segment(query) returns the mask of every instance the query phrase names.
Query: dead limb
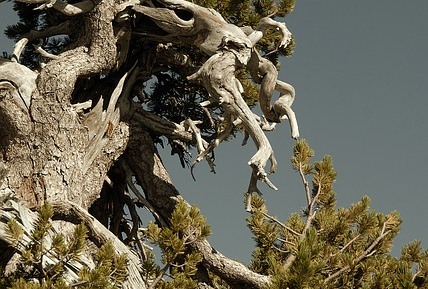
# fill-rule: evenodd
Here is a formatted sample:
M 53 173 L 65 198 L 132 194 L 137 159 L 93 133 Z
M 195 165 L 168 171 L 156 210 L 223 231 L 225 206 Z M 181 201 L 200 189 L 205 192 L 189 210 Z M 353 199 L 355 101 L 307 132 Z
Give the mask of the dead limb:
M 10 246 L 14 248 L 17 252 L 22 253 L 31 242 L 38 241 L 32 239 L 32 230 L 37 219 L 37 214 L 33 212 L 24 206 L 12 199 L 2 199 L 3 203 L 0 204 L 0 239 L 7 243 Z M 77 271 L 85 266 L 93 268 L 94 264 L 87 257 L 86 260 L 82 259 L 64 264 L 64 278 L 69 284 L 78 280 Z M 18 242 L 11 237 L 8 233 L 8 224 L 12 219 L 21 227 L 23 234 L 21 240 Z M 50 265 L 54 265 L 60 261 L 54 253 L 44 255 L 42 266 L 45 267 Z M 45 236 L 50 239 L 44 241 L 49 243 L 53 232 L 51 228 L 50 233 Z
M 167 225 L 166 221 L 162 219 L 153 207 L 147 200 L 140 191 L 135 185 L 132 179 L 132 172 L 126 163 L 122 161 L 120 161 L 121 167 L 125 174 L 126 182 L 127 186 L 131 189 L 132 192 L 137 198 L 146 208 L 153 216 L 160 225 L 164 227 Z
M 138 109 L 132 114 L 132 119 L 137 122 L 141 125 L 154 132 L 164 135 L 169 138 L 174 139 L 178 139 L 188 143 L 193 143 L 193 137 L 192 133 L 188 131 L 185 127 L 181 125 L 164 119 L 156 115 L 142 109 Z
M 205 158 L 211 170 L 211 172 L 215 173 L 215 166 L 212 159 L 208 154 L 207 149 L 208 151 L 208 144 L 202 137 L 200 131 L 197 127 L 195 122 L 189 119 L 188 119 L 184 121 L 184 125 L 187 129 L 193 133 L 196 147 L 198 151 L 198 156 L 196 160 L 192 163 L 191 168 L 191 173 L 194 180 L 195 180 L 194 174 L 193 173 L 193 169 L 196 164 L 196 162 L 198 162 L 202 160 L 202 158 Z
M 275 188 L 270 182 L 264 169 L 269 159 L 271 163 L 270 173 L 274 172 L 276 168 L 276 161 L 271 146 L 264 133 L 248 106 L 243 99 L 241 93 L 243 92 L 241 83 L 235 78 L 235 69 L 240 66 L 239 59 L 249 59 L 249 50 L 233 51 L 222 51 L 210 57 L 204 64 L 198 72 L 188 78 L 192 80 L 197 78 L 201 78 L 203 84 L 213 99 L 221 105 L 227 114 L 241 121 L 244 128 L 250 135 L 257 147 L 257 152 L 248 163 L 257 173 L 258 178 L 267 183 L 270 187 Z M 237 58 L 236 54 L 241 54 L 241 57 Z
M 299 136 L 299 132 L 297 120 L 294 112 L 291 108 L 292 103 L 294 102 L 295 96 L 295 92 L 294 87 L 287 83 L 278 80 L 276 81 L 275 90 L 280 91 L 280 96 L 273 106 L 273 110 L 275 111 L 276 115 L 278 115 L 280 120 L 283 119 L 288 119 L 290 124 L 291 134 L 292 138 L 297 139 Z
M 34 45 L 33 46 L 38 53 L 43 57 L 50 59 L 59 59 L 60 57 L 56 55 L 49 53 L 42 48 L 43 41 L 41 39 L 40 42 L 38 44 Z
M 146 193 L 146 198 L 154 207 L 165 220 L 169 220 L 172 213 L 176 205 L 182 198 L 172 183 L 166 170 L 156 152 L 149 134 L 142 129 L 139 125 L 135 126 L 133 125 L 131 129 L 134 133 L 129 142 L 128 147 L 123 157 L 129 166 L 135 176 L 136 180 Z M 191 247 L 199 252 L 204 256 L 203 265 L 215 274 L 230 282 L 244 284 L 250 287 L 259 289 L 263 288 L 271 282 L 271 277 L 255 273 L 250 270 L 242 264 L 228 258 L 213 248 L 206 239 L 191 244 Z
M 216 53 L 221 46 L 229 41 L 241 47 L 252 47 L 251 43 L 245 34 L 241 29 L 234 25 L 227 23 L 217 11 L 194 4 L 188 1 L 178 0 L 158 0 L 164 7 L 152 7 L 135 5 L 133 8 L 136 12 L 141 13 L 149 17 L 160 28 L 167 34 L 160 36 L 152 35 L 146 35 L 149 38 L 166 41 L 178 44 L 192 45 L 198 47 L 201 51 L 210 56 Z M 175 12 L 177 10 L 187 11 L 192 16 L 190 19 L 182 18 Z
M 295 89 L 289 84 L 278 80 L 278 71 L 271 61 L 261 56 L 257 50 L 253 47 L 251 57 L 248 63 L 247 68 L 253 80 L 257 83 L 261 84 L 259 98 L 261 110 L 268 121 L 281 122 L 282 119 L 288 119 L 290 123 L 292 138 L 297 139 L 299 136 L 297 121 L 294 112 L 291 108 L 291 106 L 295 98 Z M 267 16 L 260 21 L 256 30 L 246 27 L 245 31 L 254 46 L 263 36 L 268 28 L 280 31 L 282 39 L 278 47 L 285 48 L 290 42 L 292 36 L 285 24 L 275 21 Z M 275 90 L 280 93 L 279 99 L 271 106 L 271 99 Z
M 249 186 L 247 192 L 243 195 L 245 195 L 245 202 L 246 206 L 245 207 L 247 212 L 252 212 L 252 206 L 251 204 L 252 200 L 252 196 L 253 192 L 257 193 L 260 196 L 262 196 L 262 194 L 260 190 L 258 189 L 257 185 L 258 175 L 257 177 L 257 172 L 253 170 L 251 176 Z
M 0 82 L 9 82 L 13 88 L 16 92 L 14 100 L 22 109 L 29 116 L 29 108 L 31 104 L 31 100 L 33 93 L 36 89 L 35 81 L 38 75 L 37 73 L 22 65 L 15 62 L 4 59 L 0 59 Z
M 32 41 L 39 39 L 42 39 L 62 34 L 69 35 L 71 32 L 70 26 L 72 21 L 66 21 L 56 26 L 53 26 L 41 31 L 36 30 L 32 30 L 29 32 L 21 36 L 19 40 L 15 44 L 14 49 L 12 55 L 12 61 L 18 62 L 21 54 L 27 44 Z
M 255 50 L 253 50 L 250 61 L 249 60 L 247 68 L 255 82 L 261 84 L 259 96 L 260 107 L 264 115 L 268 121 L 279 122 L 283 119 L 288 119 L 290 124 L 292 138 L 297 139 L 299 136 L 298 126 L 295 114 L 291 107 L 292 104 L 295 98 L 295 90 L 290 84 L 283 82 L 277 79 L 278 73 L 275 66 L 270 61 L 263 57 Z M 279 99 L 275 101 L 273 105 L 271 103 L 271 99 L 275 90 L 280 93 Z
M 219 103 L 223 107 L 224 111 L 234 119 L 241 121 L 245 130 L 255 143 L 257 148 L 256 154 L 250 159 L 249 163 L 258 179 L 263 181 L 272 188 L 276 189 L 274 185 L 270 182 L 264 170 L 268 160 L 272 163 L 269 172 L 274 172 L 277 164 L 270 144 L 241 95 L 243 91 L 242 85 L 236 78 L 234 74 L 237 69 L 248 65 L 253 79 L 262 85 L 259 99 L 263 113 L 268 120 L 279 122 L 281 118 L 287 117 L 290 121 L 293 138 L 298 138 L 297 123 L 294 113 L 291 109 L 289 98 L 284 91 L 280 98 L 288 98 L 278 100 L 276 104 L 271 105 L 272 92 L 277 88 L 285 90 L 280 82 L 277 86 L 277 78 L 278 74 L 274 65 L 269 61 L 260 56 L 253 47 L 263 36 L 267 29 L 274 29 L 279 31 L 283 37 L 277 47 L 282 48 L 287 46 L 291 39 L 291 34 L 285 25 L 266 17 L 261 20 L 256 30 L 240 28 L 228 23 L 214 10 L 201 7 L 190 2 L 181 0 L 158 0 L 162 7 L 134 5 L 133 10 L 148 17 L 165 33 L 157 35 L 146 35 L 147 38 L 159 41 L 167 41 L 181 45 L 194 45 L 210 57 L 199 70 L 187 79 L 192 80 L 200 79 L 215 103 Z M 199 155 L 195 162 L 200 160 L 219 143 L 220 138 L 211 144 L 209 148 L 204 153 Z M 177 10 L 188 12 L 187 17 L 180 17 L 181 13 L 176 13 Z M 290 96 L 294 101 L 294 93 Z
M 265 17 L 260 20 L 260 21 L 258 25 L 257 30 L 261 31 L 264 33 L 269 28 L 276 30 L 280 32 L 282 36 L 282 39 L 279 44 L 277 48 L 284 48 L 290 43 L 292 36 L 291 32 L 287 29 L 286 25 L 282 22 L 278 22 L 274 20 L 269 17 Z
M 86 0 L 72 4 L 67 3 L 66 1 L 60 0 L 15 0 L 18 2 L 32 4 L 41 4 L 34 10 L 41 10 L 49 8 L 53 8 L 67 16 L 73 16 L 89 12 L 94 8 L 95 2 L 90 0 Z
M 92 10 L 95 6 L 95 1 L 91 0 L 86 0 L 78 2 L 73 4 L 69 4 L 68 2 L 61 0 L 55 0 L 53 5 L 52 6 L 53 8 L 67 16 L 75 16 L 80 14 L 87 13 Z

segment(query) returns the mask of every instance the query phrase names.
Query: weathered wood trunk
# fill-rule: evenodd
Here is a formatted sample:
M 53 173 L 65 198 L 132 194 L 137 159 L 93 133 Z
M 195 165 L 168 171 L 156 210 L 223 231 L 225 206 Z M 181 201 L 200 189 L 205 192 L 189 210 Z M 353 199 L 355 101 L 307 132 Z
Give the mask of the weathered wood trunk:
M 269 27 L 279 30 L 283 38 L 279 46 L 286 46 L 291 38 L 286 27 L 268 18 L 262 18 L 259 27 L 242 29 L 226 22 L 218 12 L 181 0 L 135 1 L 124 2 L 112 0 L 68 4 L 64 2 L 44 3 L 42 8 L 51 8 L 69 17 L 64 22 L 43 31 L 31 31 L 20 36 L 11 60 L 0 60 L 0 212 L 6 212 L 0 222 L 0 252 L 11 252 L 0 259 L 0 266 L 7 264 L 14 251 L 9 247 L 5 250 L 8 240 L 4 232 L 4 225 L 8 218 L 24 219 L 32 214 L 24 208 L 36 208 L 48 201 L 56 206 L 56 216 L 72 226 L 78 220 L 85 223 L 97 240 L 112 240 L 119 252 L 129 254 L 129 279 L 124 288 L 146 288 L 136 257 L 117 237 L 121 234 L 118 219 L 109 227 L 115 235 L 105 230 L 110 218 L 99 214 L 101 224 L 86 213 L 103 192 L 120 194 L 130 202 L 130 210 L 135 209 L 127 191 L 129 187 L 142 203 L 151 210 L 160 223 L 166 225 L 180 195 L 171 182 L 157 154 L 149 131 L 198 147 L 198 161 L 204 157 L 211 163 L 209 153 L 232 132 L 232 126 L 241 124 L 257 145 L 257 153 L 248 161 L 253 171 L 248 193 L 258 192 L 256 186 L 257 180 L 265 181 L 272 187 L 263 168 L 271 161 L 271 173 L 275 170 L 276 162 L 262 123 L 249 109 L 242 96 L 242 85 L 235 76 L 237 69 L 247 69 L 257 83 L 261 83 L 260 103 L 267 118 L 278 122 L 288 116 L 292 129 L 292 137 L 298 138 L 297 124 L 291 105 L 294 99 L 294 90 L 291 85 L 278 81 L 274 65 L 259 55 L 255 45 Z M 190 79 L 200 78 L 211 98 L 199 106 L 221 106 L 231 125 L 217 135 L 211 143 L 203 138 L 195 121 L 188 119 L 175 123 L 146 111 L 141 102 L 134 101 L 137 79 L 148 79 L 154 70 L 179 65 L 184 73 L 183 79 L 196 71 L 189 56 L 176 47 L 189 47 L 200 54 L 198 58 L 207 60 Z M 204 240 L 193 245 L 192 250 L 200 251 L 204 258 L 203 265 L 232 284 L 242 283 L 252 288 L 261 288 L 270 282 L 270 277 L 253 273 L 244 266 L 218 253 Z M 63 34 L 69 35 L 73 41 L 60 53 L 54 56 L 40 48 L 36 50 L 44 61 L 38 69 L 31 70 L 18 62 L 25 45 L 33 41 Z M 270 102 L 274 89 L 280 92 L 280 99 L 272 106 Z M 133 178 L 143 188 L 144 194 L 133 189 Z M 135 219 L 131 234 L 136 234 L 139 222 Z M 26 0 L 22 2 L 42 3 L 40 0 Z M 131 43 L 148 47 L 131 47 Z
M 105 176 L 113 161 L 118 158 L 125 147 L 127 139 L 127 129 L 125 124 L 118 127 L 119 121 L 114 103 L 109 112 L 95 111 L 91 114 L 85 115 L 71 104 L 71 98 L 78 78 L 109 70 L 116 64 L 116 45 L 112 25 L 114 6 L 107 0 L 104 5 L 100 5 L 92 12 L 92 16 L 85 17 L 84 27 L 87 38 L 82 38 L 80 46 L 62 54 L 56 59 L 51 61 L 37 74 L 14 62 L 7 63 L 1 66 L 0 75 L 2 82 L 1 101 L 4 126 L 0 130 L 0 135 L 5 137 L 1 147 L 2 153 L 2 162 L 6 172 L 3 178 L 0 194 L 13 193 L 26 201 L 29 206 L 37 206 L 46 201 L 69 200 L 88 208 L 98 196 Z M 19 105 L 21 98 L 25 98 L 26 106 Z M 23 92 L 22 83 L 26 83 L 26 88 Z M 11 76 L 9 72 L 18 73 Z M 92 39 L 88 44 L 86 39 Z M 92 153 L 95 148 L 98 153 Z

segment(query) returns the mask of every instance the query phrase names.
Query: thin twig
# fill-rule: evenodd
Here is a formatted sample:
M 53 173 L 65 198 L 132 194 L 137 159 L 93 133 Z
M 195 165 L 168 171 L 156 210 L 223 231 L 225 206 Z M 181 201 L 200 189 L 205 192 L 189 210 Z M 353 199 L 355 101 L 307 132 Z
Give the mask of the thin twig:
M 355 241 L 361 236 L 359 235 L 358 235 L 352 239 L 346 244 L 345 245 L 339 252 L 342 253 Z M 338 254 L 334 254 L 333 256 L 334 256 Z
M 206 107 L 201 104 L 200 105 L 201 109 L 203 110 L 209 121 L 211 128 L 215 128 L 216 125 L 215 124 L 214 120 L 213 120 L 209 111 Z
M 252 196 L 253 192 L 255 192 L 260 196 L 262 196 L 262 194 L 260 190 L 258 189 L 257 184 L 258 180 L 257 173 L 255 170 L 253 170 L 251 175 L 249 184 L 247 192 L 243 195 L 245 195 L 245 202 L 246 206 L 245 207 L 247 212 L 252 212 L 252 206 L 251 204 L 252 200 Z
M 311 202 L 312 201 L 311 198 L 309 184 L 305 177 L 305 173 L 304 175 L 302 165 L 303 164 L 299 163 L 299 174 L 304 185 L 305 192 L 306 194 L 307 202 L 308 206 Z
M 356 258 L 353 263 L 356 264 L 360 262 L 364 259 L 373 255 L 376 251 L 374 249 L 380 242 L 383 239 L 390 233 L 391 233 L 391 230 L 385 231 L 386 225 L 386 223 L 384 223 L 382 228 L 381 233 L 372 243 L 369 247 Z M 324 283 L 327 283 L 342 274 L 350 270 L 352 266 L 348 265 L 347 265 L 328 277 L 324 280 Z
M 137 189 L 132 180 L 132 174 L 130 168 L 124 163 L 126 162 L 121 162 L 123 168 L 126 175 L 126 178 L 127 184 L 130 189 L 149 211 L 162 226 L 166 228 L 167 224 L 159 215 L 153 207 L 146 199 L 141 192 Z
M 319 183 L 317 192 L 308 206 L 308 215 L 306 221 L 305 226 L 303 230 L 302 235 L 305 235 L 306 232 L 309 228 L 315 216 L 316 212 L 314 212 L 314 206 L 315 206 L 319 196 L 321 192 L 321 183 Z
M 297 245 L 294 243 L 281 238 L 277 238 L 277 240 L 285 244 L 288 244 L 293 246 Z
M 289 253 L 289 251 L 287 250 L 282 249 L 274 245 L 273 244 L 272 248 L 282 253 Z
M 328 257 L 328 261 L 325 263 L 328 263 L 331 259 L 332 258 L 336 256 L 340 253 L 342 253 L 354 242 L 362 235 L 359 234 L 356 236 L 347 243 L 337 252 L 333 254 L 332 254 Z
M 308 229 L 309 229 L 313 219 L 315 218 L 316 213 L 313 209 L 316 203 L 321 192 L 321 184 L 318 185 L 318 189 L 317 192 L 313 198 L 311 198 L 310 193 L 310 191 L 308 183 L 304 175 L 303 170 L 301 164 L 299 164 L 299 172 L 305 187 L 305 190 L 308 202 L 308 213 L 307 218 L 305 224 L 305 226 L 300 235 L 300 240 L 301 240 L 306 237 L 305 236 Z M 284 268 L 288 268 L 292 264 L 296 257 L 295 255 L 291 254 L 290 255 L 289 254 L 284 262 Z
M 33 45 L 34 49 L 42 56 L 49 59 L 56 60 L 61 58 L 57 55 L 52 54 L 46 51 L 42 48 L 43 41 L 41 39 L 40 41 L 37 45 Z
M 168 270 L 173 264 L 171 263 L 183 252 L 179 251 L 175 253 L 172 259 L 168 261 L 165 265 L 160 271 L 158 275 L 150 285 L 147 289 L 154 289 L 159 281 L 161 280 Z M 188 234 L 185 234 L 184 238 L 183 236 L 183 246 L 186 246 L 194 242 L 195 240 L 196 239 L 192 238 L 193 234 L 197 231 L 195 229 Z M 191 240 L 188 242 L 189 238 Z
M 168 270 L 171 265 L 171 262 L 168 262 L 160 271 L 159 273 L 147 289 L 154 289 L 159 281 L 160 281 Z
M 275 218 L 271 216 L 266 213 L 262 212 L 263 215 L 267 218 L 273 221 L 285 229 L 289 231 L 297 236 L 303 236 L 301 235 L 303 234 L 299 233 L 291 228 L 287 226 Z
M 193 170 L 197 162 L 201 161 L 204 156 L 211 170 L 211 172 L 215 173 L 215 166 L 213 162 L 211 157 L 207 154 L 210 152 L 209 149 L 208 143 L 203 139 L 199 128 L 197 128 L 196 123 L 196 122 L 190 119 L 187 119 L 184 123 L 184 127 L 192 132 L 196 145 L 198 152 L 198 156 L 196 160 L 192 163 L 191 168 L 191 174 L 194 180 L 195 180 Z
M 139 226 L 140 222 L 140 218 L 135 207 L 135 204 L 133 200 L 127 192 L 125 192 L 124 197 L 125 204 L 126 204 L 129 210 L 131 216 L 132 222 L 132 227 L 131 231 L 130 236 L 128 236 L 129 241 L 135 240 L 138 239 L 137 233 L 138 233 Z

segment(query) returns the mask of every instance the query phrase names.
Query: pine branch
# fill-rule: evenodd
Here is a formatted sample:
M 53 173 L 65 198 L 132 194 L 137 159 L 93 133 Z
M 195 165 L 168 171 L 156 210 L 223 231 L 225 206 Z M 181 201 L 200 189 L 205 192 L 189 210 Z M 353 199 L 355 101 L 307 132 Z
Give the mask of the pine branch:
M 264 212 L 261 213 L 267 218 L 273 221 L 280 226 L 286 230 L 289 231 L 295 235 L 301 237 L 302 235 L 302 233 L 300 233 L 287 226 L 283 223 L 281 222 L 277 219 L 272 216 L 271 216 Z
M 318 185 L 318 189 L 317 192 L 313 198 L 312 199 L 309 193 L 309 186 L 302 169 L 302 165 L 300 163 L 299 168 L 299 172 L 305 187 L 306 196 L 307 196 L 308 205 L 306 222 L 299 239 L 302 240 L 306 237 L 306 233 L 310 227 L 314 218 L 315 218 L 316 212 L 314 209 L 315 206 L 319 196 L 321 192 L 321 184 Z M 289 254 L 285 260 L 283 264 L 284 269 L 285 268 L 289 268 L 292 264 L 296 258 L 296 256 L 292 254 Z
M 306 196 L 308 206 L 310 204 L 311 204 L 312 201 L 310 191 L 309 183 L 306 179 L 305 175 L 303 171 L 303 168 L 301 163 L 299 163 L 298 171 L 301 178 L 303 185 L 304 183 L 304 188 Z
M 391 233 L 391 230 L 386 230 L 386 221 L 383 225 L 382 229 L 379 236 L 372 242 L 370 246 L 355 259 L 353 263 L 355 265 L 359 263 L 364 259 L 369 257 L 372 255 L 376 252 L 375 248 L 387 235 Z M 324 283 L 328 283 L 342 274 L 343 274 L 351 270 L 351 265 L 347 265 L 342 268 L 333 274 L 327 277 L 324 281 Z

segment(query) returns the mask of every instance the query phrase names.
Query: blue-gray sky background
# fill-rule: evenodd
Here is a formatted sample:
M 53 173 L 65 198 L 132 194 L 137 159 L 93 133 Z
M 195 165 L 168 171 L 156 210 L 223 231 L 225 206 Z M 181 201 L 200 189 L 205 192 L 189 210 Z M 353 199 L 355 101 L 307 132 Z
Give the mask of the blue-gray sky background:
M 368 0 L 297 0 L 295 11 L 286 18 L 287 27 L 295 35 L 296 47 L 294 55 L 282 61 L 280 78 L 296 87 L 297 96 L 293 108 L 297 116 L 302 137 L 307 139 L 316 153 L 315 159 L 320 159 L 326 154 L 332 155 L 338 176 L 335 186 L 339 206 L 348 206 L 367 194 L 372 198 L 371 208 L 386 213 L 398 209 L 404 221 L 401 231 L 396 239 L 393 254 L 399 254 L 401 245 L 420 238 L 424 247 L 428 247 L 428 212 L 426 208 L 428 201 L 427 179 L 428 145 L 427 117 L 428 99 L 427 91 L 428 79 L 428 1 Z M 245 224 L 246 214 L 244 210 L 243 195 L 249 181 L 250 169 L 246 163 L 255 151 L 254 145 L 250 143 L 244 149 L 240 145 L 243 136 L 239 135 L 236 140 L 222 144 L 216 152 L 217 174 L 210 174 L 206 164 L 200 162 L 195 171 L 197 182 L 192 181 L 189 169 L 181 169 L 178 160 L 170 157 L 167 150 L 163 155 L 173 181 L 185 198 L 192 203 L 197 203 L 213 228 L 213 235 L 209 238 L 216 248 L 228 256 L 245 262 L 249 262 L 253 243 L 250 233 Z M 289 160 L 292 152 L 293 141 L 290 137 L 288 123 L 283 123 L 273 132 L 268 134 L 279 162 L 279 170 L 270 179 L 279 187 L 279 191 L 272 191 L 260 183 L 270 213 L 284 220 L 292 212 L 300 211 L 305 205 L 304 191 L 298 175 L 291 168 Z M 3 2 L 0 6 L 0 30 L 14 21 L 10 3 Z M 12 51 L 12 43 L 0 36 L 0 51 Z

